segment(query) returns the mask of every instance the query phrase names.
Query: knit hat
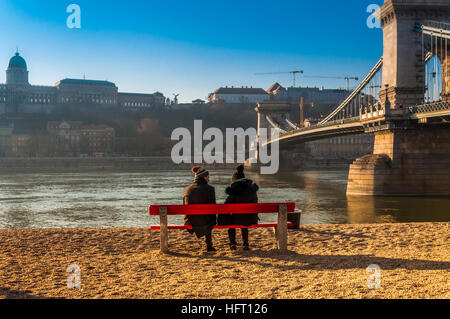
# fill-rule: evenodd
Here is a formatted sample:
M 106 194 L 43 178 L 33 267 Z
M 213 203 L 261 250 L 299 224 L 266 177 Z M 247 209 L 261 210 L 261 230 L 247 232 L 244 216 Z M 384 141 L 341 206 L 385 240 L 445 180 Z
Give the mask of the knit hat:
M 195 178 L 199 178 L 209 176 L 209 172 L 207 170 L 200 166 L 196 166 L 192 168 L 192 172 L 195 174 Z
M 244 170 L 244 166 L 242 164 L 236 167 L 236 172 L 234 172 L 232 176 L 232 180 L 233 182 L 239 179 L 245 178 Z

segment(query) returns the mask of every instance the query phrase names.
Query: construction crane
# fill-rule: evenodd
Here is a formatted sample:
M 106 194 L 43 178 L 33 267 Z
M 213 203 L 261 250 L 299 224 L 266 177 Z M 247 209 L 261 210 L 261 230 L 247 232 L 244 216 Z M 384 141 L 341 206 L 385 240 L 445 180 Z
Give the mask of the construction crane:
M 260 73 L 255 73 L 255 75 L 261 75 L 278 74 L 292 74 L 293 78 L 293 87 L 295 87 L 296 83 L 296 74 L 302 74 L 305 72 L 302 70 L 291 70 L 293 71 L 283 72 L 278 72 Z
M 349 88 L 349 81 L 352 80 L 358 81 L 360 79 L 357 77 L 343 77 L 325 76 L 305 76 L 305 78 L 321 78 L 338 79 L 345 79 L 346 81 L 346 89 L 348 92 Z
M 305 103 L 304 100 L 303 96 L 301 96 L 300 101 L 300 128 L 303 128 L 304 126 L 304 104 L 308 104 L 314 107 L 315 103 L 313 102 L 311 102 Z

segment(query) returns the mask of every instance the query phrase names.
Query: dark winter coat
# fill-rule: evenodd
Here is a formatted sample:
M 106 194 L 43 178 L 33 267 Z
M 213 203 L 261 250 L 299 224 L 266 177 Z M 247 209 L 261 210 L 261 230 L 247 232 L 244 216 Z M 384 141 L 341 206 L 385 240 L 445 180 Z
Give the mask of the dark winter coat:
M 257 193 L 256 193 L 259 188 L 257 184 L 253 183 L 253 181 L 249 179 L 244 178 L 234 181 L 231 186 L 227 187 L 225 191 L 228 196 L 225 201 L 225 204 L 242 203 L 257 203 L 258 201 Z M 235 225 L 250 226 L 258 223 L 258 214 L 222 214 L 218 216 L 218 225 Z
M 210 186 L 203 178 L 195 178 L 194 183 L 184 189 L 183 200 L 183 204 L 216 204 L 215 191 L 214 187 Z M 203 236 L 212 231 L 213 228 L 216 223 L 216 215 L 212 214 L 213 215 L 185 215 L 185 225 L 190 225 L 193 229 L 188 231 L 196 234 L 198 238 Z

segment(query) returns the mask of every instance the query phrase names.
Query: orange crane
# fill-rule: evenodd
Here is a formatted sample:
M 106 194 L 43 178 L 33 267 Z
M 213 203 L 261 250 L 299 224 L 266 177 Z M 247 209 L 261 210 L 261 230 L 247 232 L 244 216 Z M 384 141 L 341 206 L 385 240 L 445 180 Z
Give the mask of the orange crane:
M 293 87 L 295 87 L 296 81 L 296 74 L 302 74 L 305 72 L 302 70 L 291 70 L 293 71 L 283 72 L 278 72 L 260 73 L 255 73 L 255 75 L 261 75 L 278 74 L 288 74 L 288 73 L 292 74 L 293 78 Z
M 300 128 L 303 128 L 304 126 L 304 104 L 310 104 L 313 108 L 315 104 L 314 102 L 310 102 L 304 103 L 304 100 L 303 96 L 301 96 L 300 101 Z
M 349 88 L 349 80 L 353 80 L 357 81 L 360 79 L 357 77 L 344 77 L 326 76 L 305 76 L 305 78 L 321 78 L 338 79 L 345 79 L 346 81 L 346 89 L 348 92 Z

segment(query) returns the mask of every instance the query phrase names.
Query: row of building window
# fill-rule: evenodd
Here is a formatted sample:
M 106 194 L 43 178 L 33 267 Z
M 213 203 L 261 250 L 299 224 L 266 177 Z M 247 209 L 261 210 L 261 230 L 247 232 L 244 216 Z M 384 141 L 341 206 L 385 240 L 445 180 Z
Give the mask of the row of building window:
M 103 143 L 89 143 L 89 146 L 105 146 L 105 145 L 107 141 L 103 141 Z
M 102 133 L 104 132 L 81 132 L 81 135 L 86 135 L 93 136 L 97 135 L 101 136 L 105 135 L 112 136 L 112 132 Z
M 114 99 L 106 99 L 90 98 L 86 98 L 66 97 L 61 97 L 60 102 L 65 103 L 67 103 L 72 102 L 70 103 L 76 102 L 74 103 L 81 102 L 90 102 L 100 104 L 116 104 L 118 100 Z
M 127 107 L 151 107 L 152 105 L 151 103 L 137 102 L 124 102 L 123 105 Z
M 30 98 L 28 101 L 28 102 L 33 103 L 51 103 L 51 99 L 49 98 Z M 6 102 L 7 100 L 6 96 L 0 96 L 0 102 Z
M 92 142 L 98 142 L 107 141 L 111 140 L 111 138 L 90 138 L 89 141 Z
M 118 100 L 114 99 L 106 99 L 92 98 L 88 99 L 84 98 L 68 97 L 61 97 L 59 102 L 65 103 L 90 102 L 100 104 L 116 104 Z M 54 102 L 50 96 L 43 96 L 39 95 L 37 96 L 31 96 L 27 102 L 34 103 L 41 103 L 48 104 Z M 123 105 L 127 107 L 149 107 L 153 106 L 153 103 L 143 102 L 124 102 Z M 0 102 L 7 102 L 7 98 L 6 95 L 0 95 Z
M 30 98 L 30 102 L 33 103 L 51 103 L 51 99 L 49 98 Z
M 217 95 L 213 98 L 216 100 L 223 100 L 229 102 L 257 102 L 265 100 L 269 99 L 269 95 L 264 95 L 248 96 L 244 96 L 236 95 L 238 96 L 228 95 Z

